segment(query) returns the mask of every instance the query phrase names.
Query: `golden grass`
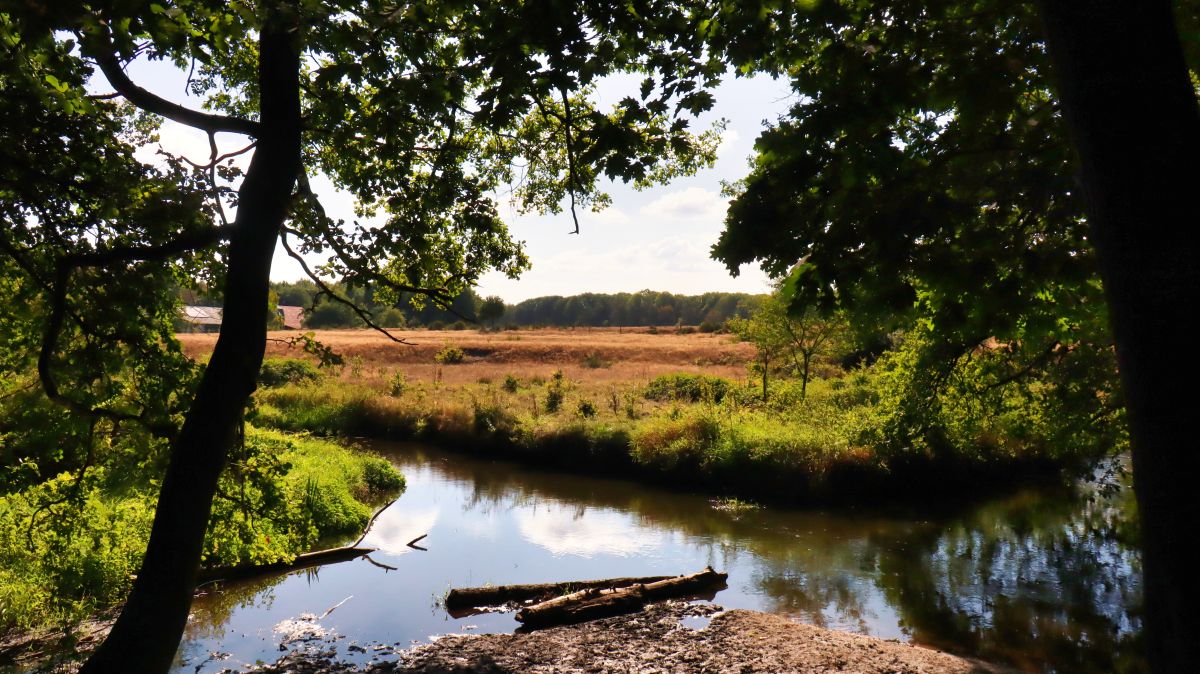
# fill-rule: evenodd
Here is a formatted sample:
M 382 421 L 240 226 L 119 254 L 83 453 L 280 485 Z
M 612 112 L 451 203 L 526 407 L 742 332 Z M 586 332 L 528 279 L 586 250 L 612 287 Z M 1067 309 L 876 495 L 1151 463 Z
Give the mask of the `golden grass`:
M 695 372 L 736 379 L 746 376 L 746 363 L 753 357 L 753 348 L 726 335 L 696 333 L 682 336 L 668 329 L 653 335 L 644 329 L 580 328 L 572 329 L 533 329 L 484 333 L 473 330 L 396 330 L 393 334 L 411 344 L 396 344 L 372 329 L 315 331 L 317 339 L 342 355 L 348 364 L 357 363 L 359 377 L 366 380 L 389 378 L 398 371 L 410 380 L 459 384 L 490 380 L 499 385 L 509 374 L 524 380 L 536 377 L 547 378 L 554 370 L 562 370 L 567 379 L 595 384 L 644 383 L 659 375 L 677 372 Z M 179 334 L 185 352 L 194 358 L 209 355 L 217 338 L 215 334 Z M 441 366 L 434 362 L 434 354 L 448 344 L 460 347 L 468 354 L 463 364 Z M 276 341 L 269 341 L 267 357 L 304 357 L 299 350 Z M 271 338 L 285 340 L 298 334 L 294 331 L 269 332 Z M 593 354 L 608 367 L 587 367 L 585 360 Z M 347 367 L 341 376 L 351 377 L 351 367 Z

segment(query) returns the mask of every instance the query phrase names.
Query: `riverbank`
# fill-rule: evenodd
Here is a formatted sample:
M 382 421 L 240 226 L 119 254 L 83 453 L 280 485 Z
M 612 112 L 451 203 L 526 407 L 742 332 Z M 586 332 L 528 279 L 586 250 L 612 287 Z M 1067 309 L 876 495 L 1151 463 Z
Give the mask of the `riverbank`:
M 358 378 L 343 376 L 259 390 L 252 418 L 258 425 L 325 436 L 420 442 L 454 451 L 572 471 L 633 478 L 656 485 L 705 491 L 717 496 L 790 505 L 933 505 L 983 497 L 1033 482 L 1059 481 L 1076 473 L 1085 462 L 1077 456 L 1059 454 L 1037 441 L 996 442 L 995 429 L 988 428 L 987 442 L 971 443 L 966 437 L 942 452 L 904 449 L 893 444 L 887 434 L 893 411 L 882 396 L 880 375 L 866 372 L 809 383 L 807 395 L 800 399 L 793 381 L 777 383 L 773 400 L 763 404 L 755 390 L 733 380 L 689 373 L 662 375 L 644 382 L 628 381 L 621 385 L 571 379 L 557 369 L 540 376 L 451 384 L 407 380 L 399 368 L 388 375 Z
M 446 635 L 430 644 L 399 652 L 367 644 L 381 662 L 356 665 L 337 662 L 313 647 L 294 653 L 269 666 L 253 670 L 257 674 L 427 674 L 432 673 L 481 674 L 627 672 L 687 674 L 707 672 L 769 673 L 818 673 L 848 671 L 863 674 L 1006 674 L 1013 670 L 920 647 L 806 625 L 755 611 L 740 610 L 726 611 L 712 604 L 669 603 L 652 606 L 637 614 L 522 634 Z
M 158 487 L 148 472 L 123 471 L 120 466 L 91 469 L 81 476 L 63 475 L 24 491 L 0 496 L 0 645 L 41 629 L 82 624 L 123 601 L 142 560 L 153 517 Z M 203 564 L 212 567 L 267 564 L 289 560 L 333 537 L 356 535 L 366 526 L 375 507 L 401 492 L 405 479 L 389 462 L 375 455 L 314 438 L 294 436 L 274 430 L 250 427 L 222 477 L 205 543 Z M 0 647 L 0 666 L 4 665 L 4 649 Z

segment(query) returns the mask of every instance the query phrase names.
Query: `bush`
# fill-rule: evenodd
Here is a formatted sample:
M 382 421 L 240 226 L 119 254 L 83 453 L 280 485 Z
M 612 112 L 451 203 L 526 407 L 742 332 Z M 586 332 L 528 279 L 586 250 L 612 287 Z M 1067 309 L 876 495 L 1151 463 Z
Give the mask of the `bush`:
M 312 383 L 320 380 L 321 374 L 315 366 L 307 361 L 296 359 L 265 359 L 260 369 L 258 381 L 261 386 L 270 388 L 290 384 L 297 384 Z
M 405 317 L 401 311 L 395 308 L 388 308 L 379 314 L 375 319 L 376 324 L 385 328 L 401 328 L 405 327 L 406 323 Z
M 647 399 L 663 402 L 672 401 L 681 401 L 698 402 L 705 400 L 720 402 L 732 387 L 729 381 L 718 377 L 696 374 L 679 373 L 657 377 L 648 384 L 644 394 Z
M 565 396 L 561 388 L 555 387 L 551 387 L 547 392 L 545 406 L 547 412 L 554 413 L 560 409 Z
M 401 372 L 395 372 L 390 379 L 388 383 L 388 394 L 392 397 L 401 397 L 407 388 L 407 380 L 405 374 Z
M 434 357 L 435 362 L 442 365 L 459 364 L 465 360 L 465 352 L 460 348 L 456 346 L 444 346 Z
M 674 419 L 653 419 L 639 426 L 632 437 L 633 455 L 637 463 L 662 470 L 671 471 L 680 469 L 697 470 L 704 462 L 705 456 L 720 438 L 720 429 L 713 419 L 698 415 Z
M 578 411 L 580 415 L 585 418 L 590 418 L 595 417 L 597 410 L 596 406 L 591 401 L 583 400 L 578 404 Z
M 506 376 L 502 387 L 506 392 L 513 393 L 517 392 L 519 385 L 519 380 L 513 375 L 510 374 Z
M 585 357 L 582 363 L 583 367 L 593 369 L 608 368 L 612 366 L 612 362 L 603 358 L 598 352 L 590 352 Z

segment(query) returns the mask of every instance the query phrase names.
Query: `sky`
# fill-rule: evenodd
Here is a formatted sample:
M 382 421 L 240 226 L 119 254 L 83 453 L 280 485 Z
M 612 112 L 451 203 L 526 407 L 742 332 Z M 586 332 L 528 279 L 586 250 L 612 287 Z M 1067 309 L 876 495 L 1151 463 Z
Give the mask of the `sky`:
M 715 108 L 693 123 L 693 130 L 705 130 L 719 118 L 727 121 L 714 167 L 641 192 L 618 182 L 606 186 L 613 205 L 599 213 L 579 208 L 580 235 L 568 234 L 574 227 L 568 210 L 556 215 L 521 214 L 502 196 L 498 196 L 499 209 L 514 238 L 524 242 L 533 267 L 515 281 L 495 272 L 483 275 L 476 289 L 481 295 L 498 295 L 511 303 L 543 295 L 570 295 L 586 292 L 632 292 L 645 289 L 686 294 L 720 291 L 759 293 L 769 291 L 769 278 L 755 266 L 744 266 L 734 278 L 722 264 L 710 259 L 710 249 L 721 233 L 727 202 L 720 194 L 721 183 L 745 177 L 754 142 L 766 122 L 773 121 L 794 102 L 786 82 L 765 77 L 737 78 L 730 76 L 714 92 Z M 141 60 L 128 67 L 129 76 L 137 83 L 166 98 L 195 108 L 200 102 L 184 93 L 185 74 L 167 63 Z M 200 132 L 167 120 L 160 133 L 162 149 L 206 163 L 209 153 L 207 137 Z M 337 191 L 326 179 L 313 180 L 313 187 L 331 217 L 354 220 L 352 198 Z M 637 90 L 634 77 L 613 77 L 600 84 L 596 94 L 605 105 Z M 279 247 L 273 263 L 272 280 L 294 280 L 305 277 L 299 265 Z M 245 138 L 222 133 L 218 138 L 221 153 L 239 149 Z M 140 157 L 153 162 L 156 148 L 143 148 Z M 106 91 L 102 75 L 92 88 Z

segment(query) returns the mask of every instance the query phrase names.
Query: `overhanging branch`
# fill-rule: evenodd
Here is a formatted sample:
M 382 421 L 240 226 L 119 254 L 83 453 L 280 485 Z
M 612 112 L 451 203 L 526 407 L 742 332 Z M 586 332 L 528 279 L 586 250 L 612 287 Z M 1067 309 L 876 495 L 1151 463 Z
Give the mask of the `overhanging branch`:
M 134 83 L 125 72 L 117 56 L 111 35 L 106 29 L 100 32 L 100 49 L 89 55 L 93 57 L 113 88 L 131 103 L 142 109 L 191 127 L 200 129 L 210 133 L 223 132 L 238 133 L 258 137 L 260 126 L 258 122 L 242 118 L 207 113 L 191 109 L 160 97 Z
M 371 314 L 353 301 L 340 295 L 327 285 L 323 279 L 312 270 L 302 256 L 293 250 L 287 240 L 288 230 L 281 233 L 280 241 L 288 255 L 297 261 L 308 278 L 314 282 L 320 290 L 319 294 L 323 294 L 351 309 L 368 327 L 382 334 L 395 343 L 410 345 L 414 344 L 394 335 L 387 329 L 375 323 Z M 314 306 L 317 299 L 314 298 Z

